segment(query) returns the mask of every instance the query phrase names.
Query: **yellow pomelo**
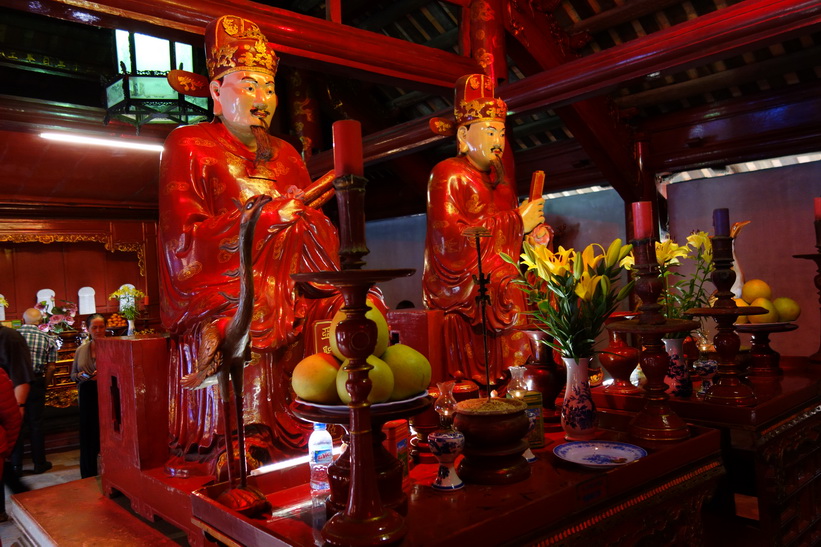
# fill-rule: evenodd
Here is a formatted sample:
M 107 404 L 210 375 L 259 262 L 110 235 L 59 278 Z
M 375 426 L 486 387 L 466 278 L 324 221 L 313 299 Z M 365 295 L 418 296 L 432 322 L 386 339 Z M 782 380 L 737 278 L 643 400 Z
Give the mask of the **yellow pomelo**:
M 758 298 L 763 298 L 769 300 L 772 298 L 772 291 L 769 285 L 761 279 L 752 279 L 744 283 L 741 295 L 742 299 L 752 306 L 754 301 Z
M 411 347 L 403 344 L 395 344 L 388 347 L 381 357 L 392 370 L 394 378 L 394 387 L 391 396 L 391 400 L 400 400 L 407 399 L 424 391 L 429 386 L 431 378 L 431 364 L 423 354 Z
M 799 304 L 791 298 L 785 297 L 779 297 L 773 300 L 773 304 L 778 312 L 778 321 L 793 321 L 797 319 L 801 312 Z
M 743 299 L 739 298 L 732 298 L 736 303 L 737 307 L 741 308 L 742 307 L 746 307 L 749 305 Z M 737 324 L 749 323 L 748 316 L 744 315 L 738 317 L 736 321 Z
M 389 366 L 380 358 L 371 355 L 367 359 L 367 363 L 374 367 L 369 371 L 368 376 L 372 383 L 372 387 L 367 399 L 371 403 L 379 403 L 387 401 L 390 397 L 394 386 L 394 381 L 393 374 Z M 346 359 L 342 364 L 337 373 L 336 380 L 336 388 L 338 395 L 342 402 L 346 404 L 350 402 L 351 398 L 347 391 L 346 384 L 349 375 L 344 367 L 350 362 Z
M 748 318 L 751 323 L 770 323 L 778 321 L 778 312 L 771 300 L 759 297 L 752 301 L 749 305 L 767 309 L 768 313 L 760 315 L 749 315 Z
M 374 308 L 371 302 L 368 302 L 369 309 L 365 316 L 376 323 L 377 329 L 377 339 L 375 347 L 372 354 L 376 356 L 381 356 L 388 346 L 389 340 L 389 328 L 385 317 L 380 310 Z M 337 342 L 336 332 L 338 324 L 346 317 L 346 313 L 340 310 L 333 317 L 330 329 L 330 343 L 332 354 L 341 360 L 347 359 L 339 349 Z
M 297 396 L 303 400 L 323 404 L 341 404 L 336 387 L 336 379 L 340 364 L 331 354 L 317 353 L 306 357 L 295 366 L 292 376 L 292 387 Z

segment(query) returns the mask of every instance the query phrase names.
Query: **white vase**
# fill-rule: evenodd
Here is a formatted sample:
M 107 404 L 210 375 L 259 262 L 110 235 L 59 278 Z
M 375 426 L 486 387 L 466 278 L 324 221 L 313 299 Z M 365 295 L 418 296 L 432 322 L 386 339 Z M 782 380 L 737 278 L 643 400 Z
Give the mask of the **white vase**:
M 128 327 L 126 335 L 129 336 L 133 335 L 135 332 L 135 320 L 133 319 L 128 319 L 127 321 Z
M 567 372 L 567 380 L 561 414 L 561 425 L 565 432 L 565 439 L 571 441 L 583 441 L 590 440 L 596 432 L 596 411 L 590 390 L 588 367 L 589 359 L 585 358 L 578 359 L 563 357 Z

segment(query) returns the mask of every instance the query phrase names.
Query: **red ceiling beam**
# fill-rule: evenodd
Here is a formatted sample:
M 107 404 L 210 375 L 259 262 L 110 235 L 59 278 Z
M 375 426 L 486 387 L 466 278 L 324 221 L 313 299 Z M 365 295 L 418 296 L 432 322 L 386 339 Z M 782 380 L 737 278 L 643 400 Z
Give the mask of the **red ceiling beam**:
M 480 72 L 480 67 L 470 58 L 372 32 L 243 0 L 236 0 L 227 5 L 221 0 L 195 0 L 188 2 L 173 0 L 107 0 L 95 3 L 78 0 L 42 0 L 36 3 L 25 0 L 4 0 L 4 4 L 16 9 L 80 23 L 113 28 L 126 28 L 122 22 L 130 20 L 201 36 L 209 22 L 227 13 L 248 18 L 257 23 L 279 53 L 319 63 L 344 67 L 374 74 L 383 78 L 451 89 L 458 78 L 467 73 Z
M 821 25 L 821 3 L 816 0 L 748 0 L 697 19 L 565 64 L 498 89 L 498 93 L 512 111 L 523 112 L 567 105 L 594 96 L 605 94 L 621 82 L 656 72 L 678 70 L 707 62 L 810 30 Z M 408 153 L 427 146 L 437 139 L 428 129 L 429 117 L 420 119 L 365 137 L 365 161 L 380 160 L 393 153 Z M 330 152 L 316 155 L 317 173 L 324 173 L 333 165 Z M 433 116 L 448 115 L 446 111 Z
M 636 183 L 638 168 L 631 149 L 632 134 L 629 129 L 617 119 L 615 109 L 607 97 L 592 97 L 554 110 L 625 202 L 631 202 L 649 198 Z M 544 71 L 576 60 L 566 50 L 561 41 L 565 38 L 552 18 L 534 10 L 528 12 L 524 6 L 510 3 L 505 22 L 512 36 L 524 46 Z M 545 28 L 551 28 L 553 32 L 545 32 Z M 538 168 L 544 170 L 548 166 L 542 166 Z
M 821 27 L 821 3 L 817 0 L 748 0 L 652 34 L 562 65 L 498 89 L 499 95 L 507 102 L 509 109 L 519 112 L 564 105 L 609 92 L 619 84 L 657 72 L 666 73 L 704 64 L 805 33 Z

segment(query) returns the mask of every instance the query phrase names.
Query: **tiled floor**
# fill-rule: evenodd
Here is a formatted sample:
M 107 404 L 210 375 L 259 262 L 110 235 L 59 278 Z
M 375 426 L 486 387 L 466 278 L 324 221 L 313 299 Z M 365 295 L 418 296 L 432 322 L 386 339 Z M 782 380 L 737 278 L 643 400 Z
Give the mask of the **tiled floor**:
M 22 481 L 33 490 L 80 479 L 79 462 L 79 450 L 68 451 L 68 452 L 48 454 L 48 460 L 52 462 L 53 468 L 46 473 L 35 475 L 31 473 L 32 465 L 29 461 L 24 461 Z M 9 518 L 8 522 L 0 523 L 0 541 L 3 546 L 11 546 L 28 547 L 32 545 L 25 539 L 13 519 Z M 6 487 L 6 509 L 8 513 L 11 505 L 11 493 Z

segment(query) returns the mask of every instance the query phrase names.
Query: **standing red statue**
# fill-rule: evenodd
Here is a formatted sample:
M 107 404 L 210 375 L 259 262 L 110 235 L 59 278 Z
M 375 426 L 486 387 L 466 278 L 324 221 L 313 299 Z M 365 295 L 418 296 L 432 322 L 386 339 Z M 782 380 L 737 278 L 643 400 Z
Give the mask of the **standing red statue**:
M 423 281 L 423 297 L 426 308 L 444 310 L 444 338 L 448 372 L 460 370 L 468 376 L 485 378 L 485 359 L 482 337 L 482 311 L 477 299 L 478 258 L 474 238 L 463 235 L 466 228 L 486 228 L 491 234 L 480 239 L 482 270 L 489 278 L 486 312 L 491 378 L 498 377 L 505 367 L 524 364 L 531 351 L 526 336 L 514 327 L 525 324 L 526 299 L 524 293 L 512 283 L 518 274 L 515 267 L 503 261 L 500 252 L 516 258 L 520 254 L 523 236 L 543 221 L 543 199 L 528 200 L 519 205 L 514 181 L 505 177 L 502 159 L 505 143 L 505 118 L 507 109 L 503 100 L 493 97 L 492 79 L 479 73 L 462 77 L 457 81 L 455 93 L 455 124 L 443 119 L 432 119 L 431 128 L 437 133 L 457 136 L 458 156 L 444 160 L 434 167 L 428 185 L 427 230 Z
M 213 97 L 215 121 L 177 128 L 168 137 L 162 158 L 160 184 L 160 227 L 162 296 L 161 309 L 163 323 L 171 333 L 170 396 L 170 430 L 173 452 L 187 460 L 204 460 L 218 453 L 223 435 L 217 391 L 210 387 L 193 391 L 181 389 L 181 378 L 197 372 L 198 356 L 206 352 L 204 333 L 219 333 L 238 309 L 240 290 L 240 236 L 241 206 L 252 196 L 263 194 L 274 199 L 263 208 L 250 244 L 254 299 L 250 327 L 250 362 L 244 372 L 244 422 L 250 431 L 249 444 L 266 448 L 273 459 L 304 451 L 309 428 L 288 413 L 291 370 L 311 349 L 310 326 L 314 320 L 330 318 L 341 304 L 341 297 L 324 295 L 308 300 L 291 278 L 292 273 L 339 269 L 337 230 L 318 207 L 329 194 L 313 186 L 301 157 L 291 145 L 268 134 L 268 126 L 277 105 L 274 82 L 278 58 L 255 23 L 236 16 L 224 16 L 209 24 L 204 35 L 209 79 L 177 70 L 168 76 L 174 88 L 190 95 Z

